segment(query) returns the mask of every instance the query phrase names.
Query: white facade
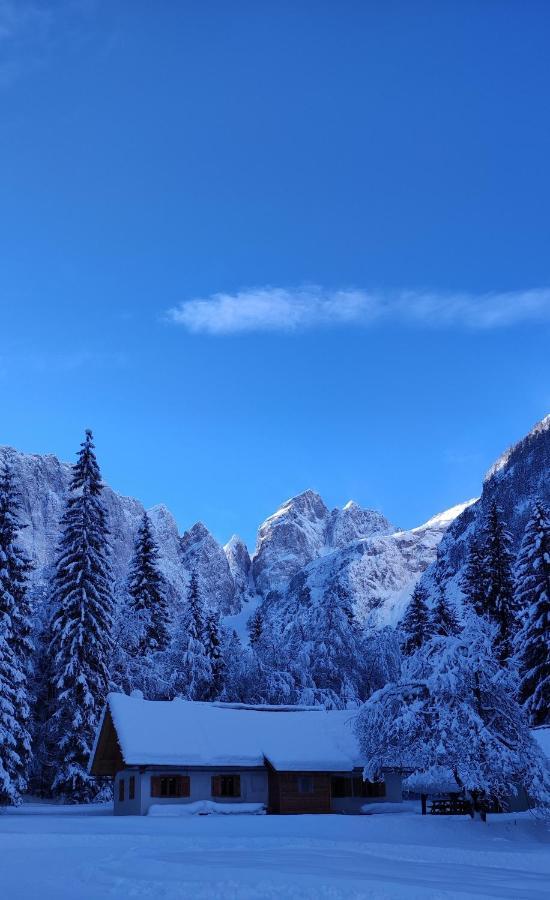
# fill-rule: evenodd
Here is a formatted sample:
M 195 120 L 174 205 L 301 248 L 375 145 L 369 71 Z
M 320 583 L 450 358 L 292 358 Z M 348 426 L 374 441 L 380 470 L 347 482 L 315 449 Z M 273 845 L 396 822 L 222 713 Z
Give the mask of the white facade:
M 218 803 L 260 803 L 268 806 L 268 775 L 265 769 L 236 770 L 227 768 L 212 769 L 184 768 L 174 767 L 169 769 L 153 768 L 140 772 L 139 769 L 127 768 L 116 774 L 114 782 L 114 815 L 146 815 L 152 805 L 180 805 L 203 800 L 214 800 Z M 190 792 L 188 797 L 160 797 L 152 795 L 152 778 L 169 775 L 188 776 L 190 781 Z M 212 777 L 218 775 L 229 775 L 235 774 L 240 776 L 240 797 L 212 797 Z M 130 778 L 134 778 L 134 798 L 130 797 Z M 120 799 L 120 781 L 124 781 L 124 800 Z

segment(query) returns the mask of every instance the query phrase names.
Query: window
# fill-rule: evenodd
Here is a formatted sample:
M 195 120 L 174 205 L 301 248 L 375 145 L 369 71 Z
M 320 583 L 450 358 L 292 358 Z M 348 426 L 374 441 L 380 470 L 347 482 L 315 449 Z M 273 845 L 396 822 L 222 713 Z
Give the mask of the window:
M 374 782 L 366 781 L 361 778 L 353 778 L 353 794 L 355 797 L 374 798 L 378 798 L 385 797 L 386 793 L 385 782 Z
M 169 798 L 190 797 L 190 780 L 189 776 L 183 775 L 167 775 L 165 776 L 151 776 L 151 797 Z
M 118 785 L 118 796 L 119 802 L 124 802 L 125 798 L 125 782 L 123 778 L 120 778 Z
M 134 800 L 135 798 L 135 776 L 130 776 L 129 781 L 129 800 Z
M 352 779 L 350 778 L 336 776 L 331 779 L 331 793 L 333 798 L 344 798 L 353 796 Z
M 385 783 L 365 781 L 359 777 L 352 778 L 341 776 L 334 776 L 331 780 L 331 795 L 335 798 L 376 798 L 385 797 Z
M 213 797 L 241 797 L 240 780 L 240 775 L 218 775 L 212 777 L 212 783 L 211 792 Z
M 310 776 L 299 776 L 297 779 L 297 786 L 299 794 L 309 794 L 313 793 L 313 778 Z

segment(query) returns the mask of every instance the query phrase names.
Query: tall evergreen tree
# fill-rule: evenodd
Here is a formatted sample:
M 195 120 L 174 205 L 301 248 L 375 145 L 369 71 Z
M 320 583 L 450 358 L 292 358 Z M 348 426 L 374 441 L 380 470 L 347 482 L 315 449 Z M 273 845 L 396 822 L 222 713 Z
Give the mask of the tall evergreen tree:
M 485 615 L 486 611 L 486 580 L 483 549 L 480 541 L 477 539 L 471 544 L 461 585 L 462 590 L 471 609 L 479 616 Z
M 431 633 L 443 636 L 457 635 L 460 631 L 460 624 L 455 611 L 447 598 L 445 586 L 443 580 L 438 580 L 436 584 L 436 601 L 432 611 L 431 622 Z
M 527 524 L 518 557 L 516 569 L 516 605 L 524 614 L 524 623 L 517 640 L 520 681 L 519 698 L 529 716 L 532 725 L 550 725 L 550 512 L 539 499 L 534 505 L 532 514 Z
M 261 639 L 264 625 L 262 612 L 259 607 L 258 607 L 248 621 L 247 628 L 249 635 L 249 639 L 251 646 L 257 645 Z
M 130 614 L 135 617 L 136 631 L 135 651 L 140 655 L 166 649 L 170 640 L 169 628 L 169 614 L 166 583 L 158 565 L 160 553 L 152 534 L 151 525 L 148 515 L 144 513 L 137 536 L 127 586 L 129 600 Z
M 33 647 L 31 639 L 31 614 L 28 596 L 28 580 L 31 567 L 29 559 L 17 543 L 18 533 L 21 528 L 20 515 L 20 503 L 9 467 L 5 466 L 0 476 L 0 804 L 18 803 L 27 786 L 31 753 L 30 716 L 28 685 Z
M 401 622 L 400 627 L 404 635 L 403 652 L 406 656 L 410 655 L 420 648 L 425 641 L 431 636 L 431 627 L 430 614 L 427 603 L 427 594 L 424 588 L 417 584 L 413 591 L 410 602 L 404 617 Z
M 112 649 L 112 623 L 113 603 L 109 535 L 106 510 L 102 500 L 102 484 L 91 431 L 87 430 L 73 471 L 66 510 L 62 519 L 62 530 L 52 587 L 53 609 L 50 651 L 53 682 L 52 686 L 54 710 L 51 722 L 52 745 L 58 749 L 51 792 L 72 802 L 88 802 L 98 795 L 98 783 L 88 774 L 87 763 L 109 686 L 109 661 Z
M 225 668 L 222 650 L 221 631 L 219 617 L 214 611 L 210 610 L 205 614 L 205 626 L 204 630 L 206 654 L 210 662 L 212 674 L 212 680 L 211 684 L 210 699 L 217 699 L 222 691 L 223 687 L 224 673 Z
M 504 521 L 502 509 L 492 502 L 485 522 L 483 548 L 483 562 L 485 578 L 485 615 L 497 626 L 496 649 L 501 662 L 506 662 L 512 653 L 514 636 L 517 628 L 517 620 L 514 593 L 512 540 Z
M 264 634 L 259 648 L 262 661 L 267 662 L 273 677 L 282 671 L 292 674 L 299 702 L 309 705 L 315 704 L 338 708 L 355 705 L 366 697 L 368 688 L 368 671 L 364 650 L 364 634 L 354 618 L 349 590 L 336 580 L 328 583 L 322 595 L 313 597 L 309 586 L 304 583 L 300 589 L 298 602 L 291 620 L 287 622 L 278 640 Z
M 193 573 L 190 580 L 187 608 L 183 623 L 183 633 L 181 637 L 181 651 L 172 682 L 172 694 L 192 700 L 203 700 L 208 699 L 212 692 L 212 664 L 207 652 L 205 635 L 206 631 L 205 622 L 205 615 L 199 589 L 197 573 Z

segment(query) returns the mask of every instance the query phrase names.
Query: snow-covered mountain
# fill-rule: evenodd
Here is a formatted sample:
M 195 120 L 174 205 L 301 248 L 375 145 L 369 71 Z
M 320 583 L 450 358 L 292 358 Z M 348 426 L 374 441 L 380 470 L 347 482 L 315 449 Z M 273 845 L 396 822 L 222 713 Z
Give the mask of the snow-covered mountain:
M 423 525 L 409 531 L 388 532 L 386 525 L 369 536 L 354 540 L 335 550 L 326 550 L 292 577 L 284 594 L 273 603 L 273 597 L 268 595 L 266 606 L 269 618 L 284 622 L 299 606 L 301 597 L 311 597 L 314 603 L 330 604 L 332 595 L 347 596 L 358 622 L 381 627 L 387 624 L 395 624 L 400 618 L 414 586 L 425 570 L 435 559 L 437 547 L 450 523 L 473 501 L 469 501 L 430 519 Z
M 186 573 L 195 572 L 198 577 L 200 594 L 212 607 L 218 609 L 222 615 L 232 614 L 239 610 L 239 598 L 236 594 L 235 582 L 224 550 L 202 523 L 198 522 L 182 536 L 180 544 L 181 554 L 181 564 Z
M 390 610 L 432 560 L 435 547 L 452 518 L 435 520 L 411 532 L 398 532 L 380 512 L 362 508 L 351 500 L 341 509 L 329 510 L 320 496 L 311 489 L 286 502 L 260 526 L 255 554 L 252 561 L 245 543 L 235 536 L 222 548 L 203 523 L 196 523 L 180 537 L 175 519 L 165 506 L 159 505 L 148 510 L 154 535 L 160 550 L 160 565 L 169 586 L 172 601 L 176 604 L 185 598 L 191 571 L 197 573 L 204 598 L 224 616 L 234 616 L 244 607 L 256 608 L 257 602 L 250 602 L 258 594 L 272 603 L 282 598 L 290 583 L 299 576 L 319 584 L 340 579 L 353 593 L 353 603 L 360 618 L 365 618 L 370 609 L 385 606 L 387 617 L 391 618 Z M 28 526 L 21 531 L 21 542 L 34 562 L 33 582 L 38 586 L 47 582 L 49 570 L 54 560 L 72 467 L 51 455 L 25 454 L 6 446 L 0 450 L 0 462 L 10 462 L 21 498 L 23 517 Z M 118 592 L 125 582 L 136 535 L 145 508 L 138 500 L 119 495 L 106 485 L 104 492 L 114 550 L 112 561 Z
M 252 563 L 252 569 L 255 587 L 265 598 L 272 594 L 279 595 L 283 593 L 293 576 L 315 560 L 358 540 L 377 534 L 390 534 L 394 529 L 384 516 L 376 511 L 362 508 L 351 500 L 343 509 L 329 510 L 318 493 L 311 490 L 307 490 L 286 502 L 260 526 L 256 550 Z
M 235 591 L 235 604 L 239 609 L 247 599 L 254 594 L 254 588 L 251 576 L 251 569 L 252 567 L 250 555 L 247 547 L 243 540 L 236 535 L 233 535 L 229 542 L 223 548 L 224 552 L 226 556 L 230 572 L 233 579 Z
M 535 495 L 550 501 L 550 416 L 545 417 L 525 438 L 500 457 L 486 477 L 481 498 L 451 509 L 408 531 L 398 530 L 381 514 L 350 501 L 344 507 L 330 510 L 316 491 L 308 490 L 288 500 L 260 526 L 252 560 L 244 542 L 234 536 L 223 548 L 202 523 L 197 523 L 180 537 L 174 517 L 164 505 L 148 510 L 161 554 L 161 566 L 175 603 L 185 599 L 190 572 L 196 571 L 206 600 L 224 616 L 235 616 L 258 605 L 257 595 L 282 618 L 305 586 L 327 600 L 335 586 L 347 592 L 358 619 L 381 625 L 394 623 L 401 617 L 414 584 L 422 577 L 429 584 L 436 574 L 457 585 L 472 535 L 492 498 L 501 505 L 517 544 Z M 0 461 L 10 461 L 21 496 L 26 526 L 20 539 L 35 563 L 34 581 L 38 586 L 45 581 L 53 561 L 72 467 L 51 455 L 31 455 L 6 447 L 0 449 Z M 125 581 L 134 541 L 144 509 L 140 501 L 119 495 L 106 485 L 104 494 L 114 546 L 113 566 L 119 590 Z
M 20 542 L 32 559 L 34 565 L 33 582 L 40 585 L 47 577 L 49 568 L 54 562 L 59 535 L 59 523 L 64 510 L 71 473 L 71 466 L 52 455 L 25 454 L 8 447 L 0 447 L 0 464 L 8 462 L 11 466 L 22 504 L 22 518 L 26 526 L 20 533 Z M 132 553 L 135 536 L 145 509 L 138 500 L 117 494 L 109 486 L 105 486 L 104 499 L 107 509 L 113 547 L 112 564 L 116 581 L 119 585 L 125 580 Z M 163 571 L 172 589 L 176 591 L 180 585 L 179 540 L 176 522 L 166 507 L 157 505 L 150 512 L 155 536 L 161 549 Z
M 521 440 L 501 455 L 485 476 L 481 497 L 452 522 L 439 546 L 436 560 L 423 577 L 423 582 L 428 589 L 432 587 L 435 577 L 446 583 L 449 595 L 461 600 L 460 584 L 468 554 L 474 535 L 478 534 L 485 516 L 493 501 L 502 508 L 504 520 L 512 536 L 514 550 L 518 549 L 534 499 L 538 498 L 550 505 L 550 415 L 547 415 Z

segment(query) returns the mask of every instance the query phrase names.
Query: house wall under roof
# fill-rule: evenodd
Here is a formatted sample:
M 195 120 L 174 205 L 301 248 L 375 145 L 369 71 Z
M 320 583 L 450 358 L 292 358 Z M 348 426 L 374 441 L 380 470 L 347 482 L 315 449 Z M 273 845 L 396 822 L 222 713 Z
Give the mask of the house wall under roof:
M 114 788 L 114 815 L 146 815 L 152 805 L 179 805 L 204 800 L 212 800 L 218 803 L 251 803 L 268 804 L 268 778 L 266 769 L 235 769 L 227 767 L 209 768 L 186 768 L 177 766 L 166 768 L 153 767 L 144 771 L 133 768 L 126 768 L 116 774 Z M 177 797 L 164 797 L 154 796 L 154 778 L 172 776 L 189 778 L 189 796 Z M 240 793 L 238 797 L 214 796 L 212 792 L 212 778 L 221 775 L 239 775 Z M 135 798 L 130 800 L 130 780 L 135 777 Z M 124 800 L 120 799 L 120 781 L 124 781 Z

